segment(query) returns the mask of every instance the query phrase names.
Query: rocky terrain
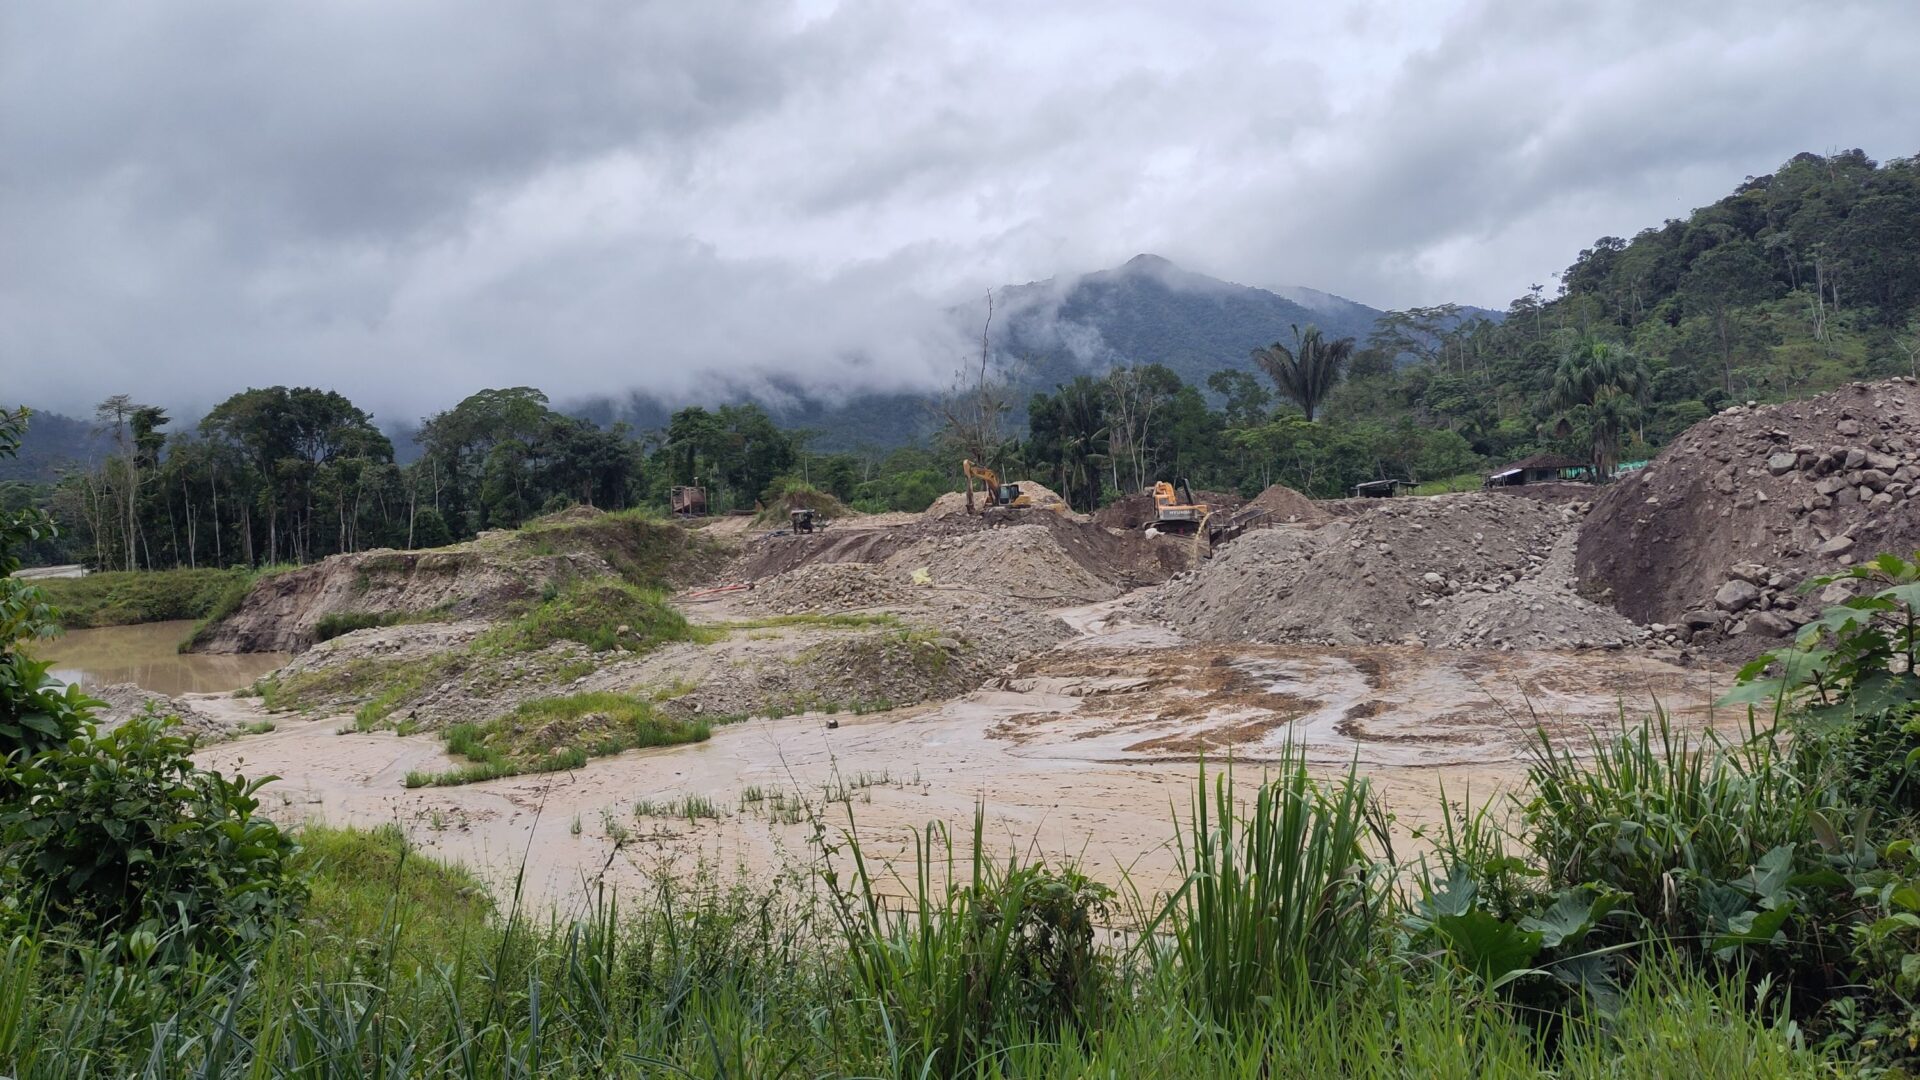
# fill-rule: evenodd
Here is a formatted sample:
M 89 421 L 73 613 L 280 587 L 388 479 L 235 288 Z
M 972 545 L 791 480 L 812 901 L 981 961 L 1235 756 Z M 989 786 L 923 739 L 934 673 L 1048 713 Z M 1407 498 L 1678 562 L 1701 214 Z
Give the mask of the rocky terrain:
M 1920 384 L 1910 377 L 1854 385 L 1805 401 L 1757 407 L 1735 406 L 1693 427 L 1664 450 L 1647 468 L 1613 483 L 1597 501 L 1579 540 L 1576 563 L 1583 593 L 1666 633 L 1727 654 L 1752 653 L 1816 616 L 1819 606 L 1845 596 L 1800 596 L 1796 588 L 1810 576 L 1839 569 L 1878 552 L 1920 551 Z
M 1254 532 L 1224 547 L 1211 561 L 1139 597 L 1131 606 L 1143 616 L 1161 619 L 1199 640 L 1338 645 L 1409 643 L 1462 648 L 1580 648 L 1629 645 L 1647 636 L 1628 619 L 1578 596 L 1573 590 L 1572 547 L 1581 517 L 1579 509 L 1486 492 L 1417 499 L 1367 500 L 1352 515 L 1315 526 L 1277 527 Z

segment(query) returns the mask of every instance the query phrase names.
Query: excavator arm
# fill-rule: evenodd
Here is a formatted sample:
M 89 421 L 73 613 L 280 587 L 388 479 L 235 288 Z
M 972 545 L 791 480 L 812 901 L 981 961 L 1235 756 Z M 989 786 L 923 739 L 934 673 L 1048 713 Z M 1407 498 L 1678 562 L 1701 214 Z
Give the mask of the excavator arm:
M 967 505 L 969 513 L 973 512 L 974 480 L 980 480 L 984 485 L 987 507 L 1001 504 L 1001 487 L 999 475 L 990 468 L 975 464 L 968 458 L 962 462 L 967 488 Z

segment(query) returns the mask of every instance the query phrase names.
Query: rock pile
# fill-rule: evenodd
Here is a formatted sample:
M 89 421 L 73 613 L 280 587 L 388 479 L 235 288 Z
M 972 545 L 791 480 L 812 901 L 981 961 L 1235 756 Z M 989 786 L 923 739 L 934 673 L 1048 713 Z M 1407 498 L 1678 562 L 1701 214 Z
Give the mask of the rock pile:
M 1596 503 L 1580 538 L 1576 565 L 1584 592 L 1643 622 L 1662 625 L 1661 633 L 1699 645 L 1725 644 L 1726 651 L 1751 651 L 1813 617 L 1814 601 L 1792 594 L 1806 577 L 1838 569 L 1882 551 L 1913 552 L 1920 544 L 1920 384 L 1911 378 L 1856 384 L 1804 401 L 1766 406 L 1738 405 L 1692 427 L 1645 469 L 1612 484 Z
M 133 683 L 117 683 L 86 688 L 87 694 L 105 703 L 95 714 L 96 725 L 102 730 L 110 730 L 151 709 L 156 715 L 176 717 L 181 729 L 202 744 L 223 740 L 234 735 L 231 726 L 195 708 L 185 701 L 146 690 Z
M 827 614 L 916 603 L 918 590 L 903 581 L 901 576 L 872 563 L 850 562 L 807 565 L 757 582 L 752 590 L 743 593 L 736 603 L 742 611 L 780 615 L 800 613 Z
M 1310 498 L 1293 489 L 1281 484 L 1273 484 L 1264 490 L 1249 503 L 1249 507 L 1269 512 L 1268 520 L 1280 523 L 1315 524 L 1329 520 L 1331 515 Z
M 1064 606 L 1110 599 L 1120 595 L 1121 587 L 1084 564 L 1064 546 L 1055 531 L 1040 522 L 983 530 L 968 535 L 923 541 L 894 554 L 883 565 L 903 578 L 924 569 L 935 584 L 967 586 L 987 595 L 1043 606 Z
M 938 497 L 922 515 L 923 519 L 933 520 L 967 514 L 967 495 L 964 491 L 947 493 Z M 1044 485 L 1032 480 L 1008 481 L 1019 485 L 1023 494 L 1029 497 L 1034 507 L 1046 507 L 1064 505 L 1065 501 L 1058 493 Z M 977 489 L 974 495 L 974 505 L 977 510 L 984 506 L 981 494 Z
M 1646 634 L 1620 615 L 1578 596 L 1572 589 L 1572 543 L 1579 515 L 1570 508 L 1482 492 L 1421 499 L 1377 500 L 1366 511 L 1313 528 L 1283 527 L 1255 532 L 1223 548 L 1212 560 L 1133 601 L 1138 610 L 1204 640 L 1243 640 L 1342 645 L 1408 642 L 1466 648 L 1526 648 L 1616 646 L 1643 640 Z

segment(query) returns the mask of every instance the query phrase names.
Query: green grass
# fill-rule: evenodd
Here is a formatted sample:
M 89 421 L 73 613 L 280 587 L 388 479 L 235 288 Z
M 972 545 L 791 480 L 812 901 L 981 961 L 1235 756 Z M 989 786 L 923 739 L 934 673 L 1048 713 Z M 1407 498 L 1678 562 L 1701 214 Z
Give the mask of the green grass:
M 1450 493 L 1482 490 L 1484 486 L 1484 476 L 1479 473 L 1465 473 L 1439 480 L 1427 481 L 1412 488 L 1412 494 L 1419 496 L 1427 496 Z
M 620 580 L 604 578 L 578 582 L 545 599 L 513 621 L 484 634 L 473 644 L 476 653 L 530 653 L 558 641 L 574 641 L 598 652 L 616 650 L 642 653 L 667 642 L 693 640 L 695 633 L 683 616 L 668 603 L 665 592 Z
M 630 749 L 705 741 L 711 730 L 703 721 L 686 721 L 655 715 L 646 700 L 605 691 L 525 701 L 508 715 L 483 723 L 463 723 L 450 726 L 442 735 L 450 754 L 468 759 L 463 765 L 441 772 L 412 771 L 405 779 L 406 787 L 450 786 L 515 775 L 575 769 L 593 758 L 612 755 Z
M 721 632 L 744 631 L 793 627 L 832 629 L 859 629 L 876 627 L 895 628 L 904 625 L 897 616 L 886 613 L 843 613 L 825 614 L 795 613 L 741 620 L 732 620 L 703 627 Z
M 78 578 L 50 579 L 36 582 L 59 613 L 59 624 L 70 630 L 176 620 L 200 620 L 238 600 L 253 579 L 253 573 L 245 568 L 225 569 L 179 569 L 155 571 L 114 571 L 97 573 Z
M 679 818 L 694 822 L 704 819 L 717 820 L 723 816 L 719 808 L 708 796 L 691 794 L 676 799 L 664 800 L 640 799 L 633 805 L 633 815 L 639 818 Z
M 1112 893 L 1084 879 L 1072 864 L 1043 861 L 988 841 L 983 807 L 970 834 L 928 826 L 903 861 L 878 863 L 850 835 L 815 817 L 819 850 L 771 872 L 724 881 L 711 865 L 648 875 L 639 889 L 550 913 L 512 893 L 496 908 L 471 874 L 413 851 L 394 825 L 369 832 L 307 827 L 298 864 L 311 875 L 312 899 L 302 919 L 230 960 L 163 966 L 79 942 L 40 922 L 23 923 L 0 949 L 0 1068 L 8 1075 L 739 1077 L 1510 1077 L 1809 1077 L 1853 1074 L 1805 1049 L 1770 997 L 1754 998 L 1742 982 L 1672 960 L 1650 959 L 1613 1010 L 1520 1008 L 1432 957 L 1398 951 L 1392 894 L 1366 873 L 1348 873 L 1350 845 L 1364 842 L 1364 785 L 1351 777 L 1320 788 L 1285 768 L 1242 815 L 1230 786 L 1200 788 L 1194 810 L 1227 811 L 1235 824 L 1184 816 L 1172 829 L 1190 855 L 1188 884 L 1163 898 Z M 1097 929 L 1117 920 L 1153 932 L 1107 935 Z M 608 839 L 630 840 L 625 825 L 602 813 Z
M 419 612 L 397 611 L 347 611 L 328 613 L 315 624 L 315 642 L 324 642 L 357 630 L 400 625 L 406 625 L 445 620 L 446 613 L 438 611 Z

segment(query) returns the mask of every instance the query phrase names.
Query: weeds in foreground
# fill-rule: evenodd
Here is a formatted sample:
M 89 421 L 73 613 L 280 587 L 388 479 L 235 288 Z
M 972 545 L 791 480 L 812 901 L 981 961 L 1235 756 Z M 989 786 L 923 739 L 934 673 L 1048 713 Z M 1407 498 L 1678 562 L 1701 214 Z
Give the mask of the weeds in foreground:
M 439 772 L 413 771 L 406 777 L 406 787 L 450 786 L 528 773 L 560 771 L 578 768 L 593 758 L 612 755 L 631 749 L 705 741 L 711 730 L 703 721 L 677 719 L 656 714 L 646 700 L 610 692 L 592 692 L 526 701 L 504 717 L 482 723 L 453 724 L 442 733 L 449 753 L 468 760 L 455 768 Z

